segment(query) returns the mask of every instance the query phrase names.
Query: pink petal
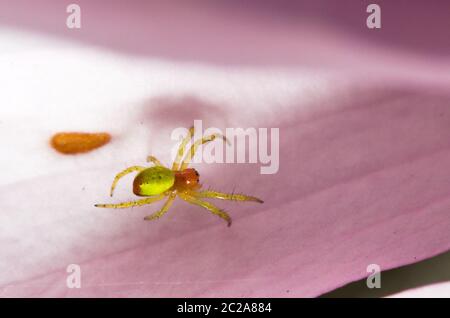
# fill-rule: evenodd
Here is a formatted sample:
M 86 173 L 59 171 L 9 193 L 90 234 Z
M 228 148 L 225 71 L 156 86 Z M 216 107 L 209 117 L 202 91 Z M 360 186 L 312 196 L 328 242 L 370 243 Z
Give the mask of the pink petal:
M 306 32 L 300 25 L 256 17 L 246 11 L 227 26 L 230 11 L 198 11 L 194 5 L 187 14 L 164 5 L 153 20 L 141 15 L 135 26 L 115 20 L 116 29 L 105 32 L 97 18 L 89 19 L 80 39 L 115 48 L 124 43 L 124 52 L 133 52 L 137 43 L 122 36 L 104 37 L 126 29 L 137 30 L 145 20 L 146 32 L 137 34 L 139 45 L 147 31 L 152 41 L 142 46 L 142 59 L 26 34 L 4 29 L 13 50 L 0 61 L 3 71 L 0 79 L 3 89 L 0 137 L 8 152 L 2 159 L 4 170 L 0 194 L 0 289 L 3 296 L 233 296 L 315 296 L 367 275 L 366 267 L 373 263 L 387 269 L 419 261 L 450 249 L 450 182 L 450 153 L 448 147 L 450 131 L 449 59 L 426 59 L 422 56 L 367 43 L 359 39 L 313 23 Z M 264 198 L 264 205 L 218 203 L 229 211 L 235 221 L 230 229 L 223 221 L 198 208 L 177 202 L 167 217 L 152 223 L 141 220 L 160 205 L 124 211 L 96 210 L 92 204 L 106 201 L 112 176 L 126 165 L 143 164 L 146 154 L 153 153 L 168 163 L 171 146 L 170 133 L 175 127 L 191 125 L 193 119 L 202 119 L 206 127 L 280 127 L 280 169 L 276 175 L 260 175 L 258 165 L 198 165 L 205 183 L 223 191 L 237 190 Z M 110 145 L 83 157 L 62 157 L 51 151 L 46 142 L 53 131 L 77 129 L 110 130 L 116 137 Z M 68 289 L 66 267 L 72 263 L 81 265 L 82 289 Z M 191 21 L 193 29 L 202 35 L 192 43 L 182 42 L 187 25 L 179 21 Z M 50 11 L 47 26 L 31 21 L 30 25 L 53 32 L 58 11 Z M 203 61 L 234 62 L 240 59 L 257 67 L 233 67 L 207 64 Z M 117 193 L 114 201 L 132 199 L 126 179 Z M 177 22 L 158 42 L 159 25 L 165 25 L 170 17 Z M 99 15 L 103 8 L 83 2 L 87 14 Z M 278 65 L 296 65 L 292 69 L 264 68 L 264 64 Z M 19 7 L 9 7 L 11 22 Z M 237 34 L 234 42 L 222 37 L 227 34 Z M 200 59 L 192 65 L 178 61 Z M 356 47 L 365 53 L 352 56 Z M 140 11 L 136 6 L 127 17 Z M 43 45 L 35 49 L 32 40 Z M 210 45 L 213 40 L 223 46 Z

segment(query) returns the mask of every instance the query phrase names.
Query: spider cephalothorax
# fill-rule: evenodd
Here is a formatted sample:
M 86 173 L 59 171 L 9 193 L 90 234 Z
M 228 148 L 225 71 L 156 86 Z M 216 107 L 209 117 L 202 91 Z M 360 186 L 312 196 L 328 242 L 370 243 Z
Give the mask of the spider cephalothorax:
M 116 204 L 96 204 L 95 207 L 112 208 L 124 208 L 149 204 L 163 199 L 169 197 L 161 209 L 149 216 L 145 217 L 145 220 L 151 220 L 159 218 L 168 211 L 174 200 L 178 196 L 182 199 L 188 202 L 202 207 L 217 215 L 227 221 L 228 225 L 231 225 L 231 219 L 229 215 L 209 202 L 204 200 L 206 198 L 214 198 L 226 200 L 264 202 L 258 198 L 241 194 L 229 194 L 208 190 L 204 191 L 200 191 L 201 186 L 198 172 L 192 168 L 187 168 L 197 149 L 201 145 L 214 140 L 218 137 L 222 137 L 225 142 L 225 137 L 219 134 L 213 134 L 193 142 L 188 153 L 185 155 L 185 149 L 187 145 L 192 138 L 195 128 L 191 127 L 187 135 L 182 142 L 180 146 L 176 157 L 171 169 L 163 166 L 159 160 L 152 156 L 147 157 L 147 162 L 152 162 L 155 166 L 151 167 L 135 166 L 130 167 L 117 174 L 111 187 L 110 195 L 112 196 L 116 185 L 120 178 L 132 172 L 139 172 L 133 182 L 133 194 L 145 197 L 144 199 Z

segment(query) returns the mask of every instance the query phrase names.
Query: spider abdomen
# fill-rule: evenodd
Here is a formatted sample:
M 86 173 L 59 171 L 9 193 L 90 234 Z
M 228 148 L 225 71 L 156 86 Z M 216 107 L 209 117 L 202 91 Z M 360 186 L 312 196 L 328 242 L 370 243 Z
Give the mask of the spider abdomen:
M 140 196 L 149 196 L 161 194 L 170 189 L 174 185 L 175 181 L 175 175 L 173 171 L 165 167 L 160 166 L 156 166 L 144 170 L 139 173 L 135 178 L 133 182 L 133 194 Z

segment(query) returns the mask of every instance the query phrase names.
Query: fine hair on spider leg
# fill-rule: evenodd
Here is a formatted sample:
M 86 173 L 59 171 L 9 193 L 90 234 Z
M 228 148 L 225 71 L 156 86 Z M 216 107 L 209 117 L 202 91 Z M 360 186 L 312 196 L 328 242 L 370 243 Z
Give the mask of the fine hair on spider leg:
M 202 145 L 215 140 L 216 138 L 221 137 L 223 141 L 227 143 L 227 144 L 231 144 L 229 142 L 224 135 L 220 134 L 212 134 L 197 140 L 193 142 L 189 150 L 185 156 L 183 162 L 181 163 L 180 170 L 186 169 L 197 151 L 198 147 Z
M 193 192 L 195 196 L 201 198 L 212 198 L 224 200 L 237 201 L 250 201 L 254 202 L 263 203 L 264 201 L 256 197 L 247 195 L 240 193 L 235 193 L 234 191 L 231 193 L 226 193 L 210 190 L 206 190 L 204 191 Z
M 133 172 L 138 171 L 142 171 L 146 169 L 146 167 L 140 166 L 131 166 L 120 172 L 116 175 L 111 186 L 110 193 L 111 198 L 113 195 L 114 190 L 119 180 L 126 175 Z
M 177 154 L 172 166 L 172 170 L 179 170 L 179 166 L 183 157 L 184 153 L 185 153 L 185 149 L 187 145 L 192 138 L 194 134 L 194 126 L 193 126 L 191 127 L 190 127 L 186 136 L 185 137 L 182 141 L 177 152 Z
M 163 194 L 161 194 L 157 196 L 149 197 L 135 201 L 121 202 L 123 203 L 113 204 L 95 204 L 95 207 L 106 208 L 112 208 L 117 209 L 126 208 L 145 205 L 148 204 L 162 200 L 167 195 Z
M 145 217 L 144 220 L 152 220 L 160 218 L 162 216 L 169 210 L 173 203 L 176 197 L 176 193 L 175 192 L 171 192 L 168 197 L 168 198 L 161 209 L 158 211 L 150 215 Z
M 206 209 L 212 213 L 220 217 L 226 221 L 228 226 L 231 226 L 232 222 L 232 220 L 230 216 L 223 210 L 217 207 L 213 204 L 207 201 L 201 200 L 190 193 L 189 194 L 185 193 L 179 194 L 179 196 L 187 202 L 201 207 Z

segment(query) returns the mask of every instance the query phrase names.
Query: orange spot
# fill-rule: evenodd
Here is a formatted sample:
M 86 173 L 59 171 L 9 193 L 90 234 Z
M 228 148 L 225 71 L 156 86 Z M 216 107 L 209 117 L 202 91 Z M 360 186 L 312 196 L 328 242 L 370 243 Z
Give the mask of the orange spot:
M 68 154 L 75 154 L 88 152 L 95 149 L 100 147 L 108 143 L 111 138 L 110 134 L 106 133 L 91 133 L 69 132 L 55 134 L 51 139 L 50 143 L 55 150 L 61 153 Z

